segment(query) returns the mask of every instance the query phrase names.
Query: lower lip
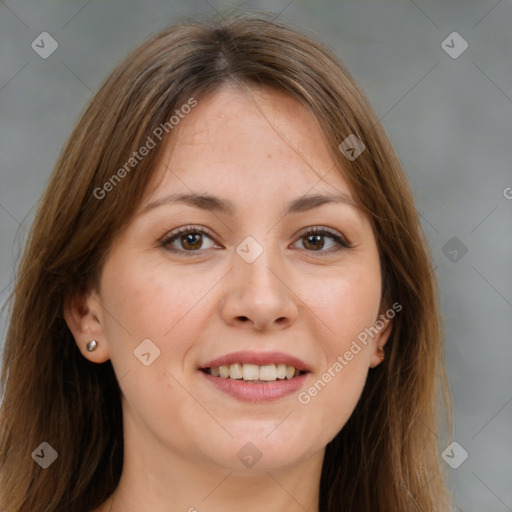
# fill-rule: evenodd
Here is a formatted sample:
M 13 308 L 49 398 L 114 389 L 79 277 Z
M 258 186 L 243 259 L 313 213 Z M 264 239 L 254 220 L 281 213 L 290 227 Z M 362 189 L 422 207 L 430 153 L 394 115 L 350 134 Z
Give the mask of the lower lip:
M 270 381 L 266 383 L 251 383 L 240 380 L 227 378 L 215 377 L 200 370 L 201 374 L 214 386 L 219 390 L 240 400 L 248 402 L 267 402 L 276 400 L 296 392 L 301 388 L 308 373 L 304 373 L 291 379 L 286 379 L 278 381 Z

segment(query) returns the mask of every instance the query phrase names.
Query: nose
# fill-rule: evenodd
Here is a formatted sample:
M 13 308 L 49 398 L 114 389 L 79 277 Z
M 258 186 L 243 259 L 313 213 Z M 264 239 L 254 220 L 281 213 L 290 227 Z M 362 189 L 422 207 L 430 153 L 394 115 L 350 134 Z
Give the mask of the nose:
M 282 329 L 288 328 L 297 321 L 299 309 L 299 299 L 293 290 L 294 287 L 290 276 L 285 270 L 283 265 L 277 265 L 277 258 L 268 258 L 268 251 L 264 250 L 262 254 L 252 263 L 248 263 L 236 254 L 230 278 L 229 290 L 224 299 L 221 306 L 221 315 L 225 322 L 230 325 L 260 331 Z

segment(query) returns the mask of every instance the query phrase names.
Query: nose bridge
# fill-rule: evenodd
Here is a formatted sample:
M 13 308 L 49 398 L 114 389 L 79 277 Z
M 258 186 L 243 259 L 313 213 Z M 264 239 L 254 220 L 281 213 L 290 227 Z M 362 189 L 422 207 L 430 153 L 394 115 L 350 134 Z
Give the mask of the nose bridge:
M 279 256 L 277 253 L 276 244 L 272 242 L 272 237 L 260 235 L 258 240 L 249 234 L 236 248 L 236 252 L 238 256 L 235 266 L 245 275 L 246 282 L 248 286 L 255 286 L 269 288 L 275 288 L 276 283 L 274 282 L 277 278 L 275 274 L 276 270 L 282 266 L 278 264 Z
M 291 291 L 291 286 L 286 285 L 285 267 L 281 262 L 281 257 L 276 244 L 270 236 L 260 235 L 260 241 L 254 236 L 248 236 L 238 244 L 233 264 L 234 276 L 234 285 L 225 303 L 224 313 L 227 322 L 245 321 L 249 320 L 256 328 L 262 329 L 266 326 L 277 325 L 281 326 L 290 324 L 297 316 L 297 307 Z

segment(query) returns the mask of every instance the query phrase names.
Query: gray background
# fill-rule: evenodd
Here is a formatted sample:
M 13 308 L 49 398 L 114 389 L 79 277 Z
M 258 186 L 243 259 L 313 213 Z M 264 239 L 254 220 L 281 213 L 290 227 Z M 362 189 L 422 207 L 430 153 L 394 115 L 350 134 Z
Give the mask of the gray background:
M 508 0 L 458 0 L 328 1 L 284 0 L 253 2 L 134 0 L 0 0 L 0 304 L 4 303 L 12 288 L 13 272 L 34 214 L 35 203 L 42 193 L 59 151 L 84 106 L 119 60 L 151 34 L 184 16 L 202 16 L 236 6 L 242 9 L 271 9 L 283 20 L 299 25 L 334 49 L 369 96 L 407 172 L 435 260 L 445 324 L 447 361 L 455 415 L 454 438 L 470 455 L 457 469 L 448 469 L 458 511 L 512 511 L 512 274 L 511 269 L 512 167 L 512 2 Z M 45 30 L 58 41 L 58 49 L 46 59 L 41 58 L 30 45 Z M 468 42 L 468 49 L 454 60 L 440 45 L 455 30 Z M 4 312 L 0 322 L 2 344 L 5 337 L 7 318 Z M 460 459 L 462 451 L 455 447 L 451 460 Z M 448 39 L 448 44 L 460 48 L 459 44 Z

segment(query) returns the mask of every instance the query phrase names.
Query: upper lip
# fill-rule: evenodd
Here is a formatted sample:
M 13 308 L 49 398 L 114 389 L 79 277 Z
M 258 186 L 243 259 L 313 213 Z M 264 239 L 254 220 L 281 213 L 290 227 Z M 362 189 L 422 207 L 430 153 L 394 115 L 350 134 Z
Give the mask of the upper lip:
M 200 366 L 201 369 L 224 366 L 237 363 L 242 363 L 255 364 L 260 366 L 274 364 L 285 364 L 296 368 L 302 371 L 310 371 L 309 367 L 305 362 L 298 358 L 282 352 L 275 352 L 240 351 L 231 353 L 225 355 L 210 361 Z

